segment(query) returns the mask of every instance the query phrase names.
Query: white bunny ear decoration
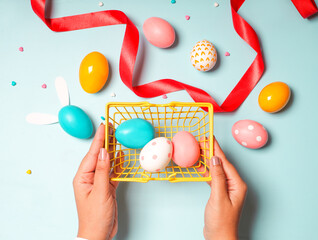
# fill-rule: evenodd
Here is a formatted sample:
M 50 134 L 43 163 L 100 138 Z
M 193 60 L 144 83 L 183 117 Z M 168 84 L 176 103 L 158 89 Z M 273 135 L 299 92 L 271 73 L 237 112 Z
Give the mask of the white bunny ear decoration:
M 40 125 L 44 125 L 58 123 L 59 121 L 58 117 L 54 115 L 42 113 L 31 113 L 26 116 L 26 120 L 28 123 Z M 69 94 L 67 84 L 63 77 L 57 77 L 55 81 L 55 85 L 58 97 L 63 107 L 68 106 L 70 102 L 69 99 Z
M 59 122 L 63 130 L 70 135 L 74 137 L 83 139 L 88 138 L 92 135 L 93 131 L 93 125 L 91 120 L 87 114 L 80 108 L 76 106 L 70 105 L 69 94 L 67 85 L 65 80 L 61 77 L 57 77 L 55 81 L 55 85 L 58 97 L 63 107 L 60 110 L 58 116 L 42 113 L 31 113 L 26 116 L 26 121 L 32 124 L 36 124 L 40 125 L 51 124 Z
M 53 124 L 59 122 L 58 117 L 54 115 L 41 113 L 31 113 L 26 116 L 26 120 L 28 123 L 40 125 Z
M 70 103 L 69 97 L 69 93 L 68 89 L 67 84 L 63 77 L 57 77 L 55 81 L 55 85 L 57 93 L 59 99 L 61 104 L 63 107 L 69 105 Z

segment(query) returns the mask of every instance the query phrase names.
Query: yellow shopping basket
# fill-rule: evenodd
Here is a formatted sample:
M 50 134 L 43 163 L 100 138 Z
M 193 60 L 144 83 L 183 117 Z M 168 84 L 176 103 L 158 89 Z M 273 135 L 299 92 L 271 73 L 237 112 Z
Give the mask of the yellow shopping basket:
M 211 180 L 211 176 L 208 170 L 209 169 L 207 151 L 213 156 L 213 106 L 209 103 L 193 103 L 173 102 L 166 104 L 153 104 L 146 102 L 129 103 L 123 102 L 111 102 L 106 105 L 106 114 L 105 119 L 106 123 L 111 122 L 113 130 L 112 136 L 109 132 L 109 128 L 105 127 L 105 145 L 108 151 L 111 145 L 112 151 L 110 152 L 111 158 L 111 168 L 115 176 L 110 179 L 114 181 L 145 182 L 152 180 L 167 180 L 171 182 L 181 182 L 188 181 L 195 182 Z M 204 142 L 204 148 L 201 148 L 201 157 L 194 167 L 183 168 L 177 165 L 171 160 L 169 164 L 165 169 L 155 173 L 145 171 L 139 164 L 139 157 L 140 149 L 131 149 L 127 148 L 115 141 L 115 130 L 122 122 L 134 118 L 142 118 L 150 122 L 154 126 L 156 137 L 164 137 L 171 139 L 179 131 L 187 131 L 193 134 L 196 139 L 200 142 Z M 121 151 L 125 154 L 121 157 L 117 157 L 117 153 Z M 111 135 L 112 137 L 112 142 L 108 142 Z M 202 108 L 208 109 L 206 113 Z

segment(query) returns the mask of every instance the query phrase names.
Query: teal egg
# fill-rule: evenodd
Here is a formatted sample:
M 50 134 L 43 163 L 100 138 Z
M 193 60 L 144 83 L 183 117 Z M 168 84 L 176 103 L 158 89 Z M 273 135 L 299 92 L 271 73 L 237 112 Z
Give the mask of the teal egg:
M 124 122 L 120 124 L 117 128 L 115 132 L 115 136 L 118 142 L 125 146 L 125 147 L 135 149 L 143 148 L 147 143 L 153 139 L 155 135 L 155 131 L 153 126 L 147 121 L 143 119 L 137 118 L 135 119 L 131 119 Z
M 88 138 L 92 135 L 93 131 L 93 125 L 90 119 L 86 113 L 80 108 L 76 106 L 70 105 L 64 107 L 59 111 L 58 116 L 59 122 L 64 131 L 71 135 L 71 136 L 82 139 Z

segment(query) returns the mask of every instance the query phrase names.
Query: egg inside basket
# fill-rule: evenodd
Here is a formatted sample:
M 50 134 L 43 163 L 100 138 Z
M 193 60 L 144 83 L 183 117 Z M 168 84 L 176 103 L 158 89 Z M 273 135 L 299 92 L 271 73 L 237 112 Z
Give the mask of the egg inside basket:
M 146 102 L 129 103 L 123 102 L 111 102 L 106 105 L 105 125 L 111 122 L 113 130 L 111 136 L 109 129 L 105 127 L 105 145 L 111 156 L 111 167 L 113 174 L 112 180 L 115 181 L 147 182 L 150 180 L 167 180 L 171 182 L 198 181 L 211 181 L 211 176 L 208 170 L 209 168 L 207 151 L 213 157 L 213 106 L 209 103 L 193 103 L 173 102 L 166 104 L 153 104 Z M 124 121 L 136 118 L 141 118 L 150 122 L 155 127 L 155 137 L 165 137 L 171 140 L 174 135 L 180 131 L 188 131 L 196 138 L 198 142 L 204 142 L 201 152 L 200 158 L 195 165 L 191 167 L 183 168 L 177 165 L 171 160 L 167 167 L 159 172 L 154 173 L 145 171 L 140 165 L 139 160 L 139 156 L 141 149 L 131 149 L 127 148 L 115 141 L 115 129 Z M 123 151 L 123 156 L 119 157 L 117 153 Z

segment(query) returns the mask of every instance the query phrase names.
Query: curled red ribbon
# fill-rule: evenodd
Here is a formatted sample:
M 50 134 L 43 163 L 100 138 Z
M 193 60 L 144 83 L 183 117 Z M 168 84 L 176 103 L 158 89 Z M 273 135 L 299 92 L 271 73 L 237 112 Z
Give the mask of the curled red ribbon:
M 156 97 L 164 94 L 182 90 L 186 90 L 191 97 L 196 102 L 209 102 L 213 104 L 215 112 L 230 112 L 236 110 L 245 100 L 260 79 L 264 71 L 264 64 L 259 41 L 257 35 L 251 26 L 237 13 L 245 0 L 231 0 L 231 9 L 234 28 L 241 38 L 255 50 L 257 54 L 254 60 L 241 79 L 227 97 L 221 106 L 217 104 L 215 100 L 204 90 L 182 83 L 172 79 L 163 79 L 137 86 L 133 86 L 133 72 L 137 56 L 139 40 L 139 33 L 137 28 L 123 12 L 116 10 L 111 10 L 71 16 L 51 19 L 45 18 L 45 0 L 31 0 L 32 9 L 45 24 L 53 31 L 60 32 L 77 30 L 96 27 L 122 24 L 126 24 L 126 28 L 121 51 L 119 69 L 120 75 L 123 83 L 137 95 L 146 98 Z
M 303 18 L 307 18 L 313 15 L 318 12 L 318 9 L 314 1 L 315 0 L 292 0 L 293 3 L 296 8 Z

